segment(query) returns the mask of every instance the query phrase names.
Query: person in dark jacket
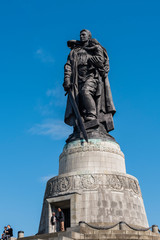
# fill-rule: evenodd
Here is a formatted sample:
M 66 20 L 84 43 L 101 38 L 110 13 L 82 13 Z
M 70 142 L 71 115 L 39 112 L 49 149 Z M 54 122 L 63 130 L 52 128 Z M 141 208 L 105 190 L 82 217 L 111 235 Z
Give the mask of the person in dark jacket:
M 7 239 L 6 238 L 7 226 L 6 227 L 5 225 L 4 230 L 1 236 L 1 240 Z
M 58 220 L 60 224 L 60 231 L 64 231 L 64 219 L 65 221 L 63 210 L 62 212 L 61 208 L 58 208 Z
M 7 231 L 6 232 L 7 238 L 9 238 L 13 236 L 13 230 L 9 224 L 7 227 Z

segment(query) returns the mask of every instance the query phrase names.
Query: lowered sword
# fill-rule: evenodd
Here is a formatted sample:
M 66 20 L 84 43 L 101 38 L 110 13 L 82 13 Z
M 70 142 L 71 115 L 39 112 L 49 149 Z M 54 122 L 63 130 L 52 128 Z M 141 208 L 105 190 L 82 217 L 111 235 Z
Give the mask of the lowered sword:
M 84 138 L 86 141 L 87 142 L 88 142 L 88 138 L 86 130 L 82 119 L 80 113 L 76 102 L 73 96 L 71 89 L 69 89 L 65 95 L 67 95 L 68 93 L 69 100 L 71 104 L 75 114 L 78 124 L 78 126 L 82 133 Z

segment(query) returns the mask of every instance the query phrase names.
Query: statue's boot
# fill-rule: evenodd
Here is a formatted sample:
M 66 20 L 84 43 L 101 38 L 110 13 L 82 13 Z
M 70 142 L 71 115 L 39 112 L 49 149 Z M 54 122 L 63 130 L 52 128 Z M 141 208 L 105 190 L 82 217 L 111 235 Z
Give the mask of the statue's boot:
M 86 111 L 84 119 L 86 120 L 84 121 L 90 121 L 96 119 L 96 105 L 94 100 L 92 96 L 88 93 L 89 94 L 85 93 L 83 96 L 83 105 Z

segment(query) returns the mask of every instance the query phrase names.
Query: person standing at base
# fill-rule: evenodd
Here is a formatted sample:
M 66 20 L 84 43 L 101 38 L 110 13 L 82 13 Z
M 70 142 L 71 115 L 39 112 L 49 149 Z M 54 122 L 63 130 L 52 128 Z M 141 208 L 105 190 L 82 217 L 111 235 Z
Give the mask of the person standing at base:
M 65 231 L 64 228 L 64 214 L 62 210 L 60 209 L 62 208 L 58 208 L 58 220 L 60 224 L 60 231 Z
M 55 215 L 55 211 L 54 213 L 53 211 L 51 219 L 52 231 L 50 232 L 56 232 L 56 229 L 57 225 L 56 227 L 56 221 L 57 219 Z

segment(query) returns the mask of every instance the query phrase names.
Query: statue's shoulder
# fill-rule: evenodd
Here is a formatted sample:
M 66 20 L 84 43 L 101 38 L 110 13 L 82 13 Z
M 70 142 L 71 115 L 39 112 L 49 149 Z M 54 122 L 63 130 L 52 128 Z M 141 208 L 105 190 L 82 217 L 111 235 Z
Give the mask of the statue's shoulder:
M 67 40 L 67 45 L 72 51 L 72 49 L 76 49 L 80 47 L 82 45 L 80 41 L 76 40 L 69 40 L 68 42 Z
M 105 58 L 108 58 L 108 54 L 107 51 L 96 39 L 92 39 L 91 42 L 92 45 L 97 47 L 96 48 L 96 49 L 103 52 Z
M 90 41 L 89 45 L 92 47 L 94 46 L 98 48 L 98 47 L 102 47 L 101 44 L 96 40 L 98 39 L 92 38 Z

